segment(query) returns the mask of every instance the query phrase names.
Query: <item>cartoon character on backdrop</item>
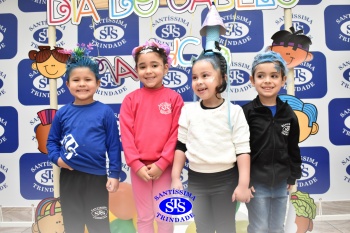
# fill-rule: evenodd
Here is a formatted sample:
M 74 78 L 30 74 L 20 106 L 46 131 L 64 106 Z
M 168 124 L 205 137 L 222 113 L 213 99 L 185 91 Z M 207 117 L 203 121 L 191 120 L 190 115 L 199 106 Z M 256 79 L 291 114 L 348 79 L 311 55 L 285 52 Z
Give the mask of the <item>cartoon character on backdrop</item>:
M 32 226 L 32 233 L 65 233 L 64 228 L 63 219 L 61 209 L 60 199 L 51 197 L 50 198 L 46 198 L 41 201 L 40 202 L 37 206 L 35 214 L 35 221 Z
M 306 140 L 310 135 L 314 135 L 318 133 L 319 127 L 317 123 L 316 122 L 318 113 L 317 110 L 316 106 L 310 103 L 305 103 L 301 100 L 294 96 L 290 95 L 279 95 L 280 99 L 283 101 L 288 103 L 292 108 L 298 119 L 299 123 L 300 133 L 299 142 L 302 142 Z
M 312 43 L 309 37 L 302 34 L 304 30 L 295 31 L 294 27 L 290 27 L 291 32 L 286 30 L 282 30 L 275 33 L 271 38 L 273 40 L 272 45 L 266 49 L 279 53 L 286 62 L 288 69 L 295 67 L 305 61 L 310 61 L 313 59 L 313 55 L 309 51 L 309 47 Z
M 39 111 L 37 114 L 41 122 L 35 129 L 36 133 L 36 138 L 38 142 L 38 149 L 41 153 L 48 154 L 47 147 L 46 149 L 46 144 L 48 136 L 50 129 L 51 124 L 57 111 L 56 109 L 46 109 Z
M 64 49 L 59 47 L 55 47 L 52 50 L 50 46 L 38 46 L 39 50 L 40 51 L 33 50 L 29 51 L 28 55 L 30 59 L 35 61 L 32 64 L 32 68 L 33 70 L 37 70 L 40 74 L 47 78 L 52 79 L 57 79 L 64 75 L 66 71 L 66 61 L 69 59 L 70 55 L 68 54 L 64 54 L 59 52 L 59 51 Z
M 296 191 L 291 194 L 291 204 L 289 209 L 289 213 L 291 216 L 295 216 L 295 221 L 286 222 L 287 230 L 286 228 L 286 233 L 305 233 L 313 230 L 313 220 L 316 216 L 316 205 L 313 198 L 310 197 L 308 193 L 305 193 L 300 191 Z
M 56 46 L 52 51 L 50 46 L 38 46 L 39 51 L 35 50 L 31 50 L 28 55 L 30 59 L 34 61 L 32 64 L 32 69 L 37 71 L 43 76 L 50 79 L 57 79 L 64 75 L 66 71 L 66 61 L 69 59 L 70 55 L 59 53 L 64 49 Z M 40 120 L 41 124 L 36 127 L 36 136 L 38 143 L 38 150 L 42 153 L 47 154 L 46 143 L 51 124 L 54 116 L 57 110 L 55 109 L 44 109 L 37 113 Z

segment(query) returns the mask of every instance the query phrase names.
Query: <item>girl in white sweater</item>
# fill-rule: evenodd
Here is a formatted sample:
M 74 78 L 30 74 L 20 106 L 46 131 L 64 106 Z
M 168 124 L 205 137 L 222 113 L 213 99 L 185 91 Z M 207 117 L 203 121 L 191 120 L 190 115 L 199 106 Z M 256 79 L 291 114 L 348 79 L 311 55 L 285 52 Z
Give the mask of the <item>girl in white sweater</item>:
M 251 197 L 249 186 L 250 163 L 249 128 L 241 107 L 233 104 L 223 98 L 221 94 L 227 88 L 227 64 L 225 59 L 220 53 L 206 51 L 194 61 L 192 69 L 192 87 L 195 94 L 199 97 L 201 101 L 188 104 L 183 107 L 179 121 L 178 139 L 172 173 L 172 188 L 177 189 L 183 189 L 180 176 L 187 158 L 189 163 L 188 180 L 188 191 L 195 196 L 192 209 L 197 230 L 197 233 L 224 233 L 235 232 L 236 201 L 249 202 Z

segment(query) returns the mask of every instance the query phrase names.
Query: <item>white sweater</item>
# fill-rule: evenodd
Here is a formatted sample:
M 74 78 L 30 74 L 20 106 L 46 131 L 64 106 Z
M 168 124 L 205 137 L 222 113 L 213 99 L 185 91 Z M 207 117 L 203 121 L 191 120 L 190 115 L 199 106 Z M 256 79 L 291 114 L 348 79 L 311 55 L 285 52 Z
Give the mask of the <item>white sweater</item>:
M 186 104 L 182 109 L 179 121 L 178 140 L 185 144 L 187 148 L 186 155 L 189 162 L 189 168 L 194 171 L 204 173 L 213 173 L 227 170 L 233 167 L 236 160 L 236 154 L 250 153 L 249 138 L 250 138 L 249 127 L 242 109 L 239 105 L 230 104 L 230 115 L 232 131 L 228 119 L 228 101 L 225 100 L 223 104 L 217 108 L 213 109 L 204 109 L 200 106 L 200 102 Z

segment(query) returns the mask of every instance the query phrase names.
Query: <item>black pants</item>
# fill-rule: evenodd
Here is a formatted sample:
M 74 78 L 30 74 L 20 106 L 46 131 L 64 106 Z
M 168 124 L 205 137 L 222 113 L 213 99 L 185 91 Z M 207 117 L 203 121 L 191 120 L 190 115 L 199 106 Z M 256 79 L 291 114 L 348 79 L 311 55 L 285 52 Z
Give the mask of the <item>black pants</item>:
M 238 183 L 238 171 L 236 167 L 225 171 L 216 173 L 200 173 L 190 170 L 188 173 L 188 190 L 196 197 L 193 203 L 193 209 L 194 219 L 196 226 L 197 233 L 221 233 L 236 233 L 235 226 L 236 202 L 232 202 L 232 194 Z
M 62 168 L 60 175 L 60 196 L 64 227 L 65 227 L 65 233 L 84 233 L 84 227 L 87 226 L 89 233 L 110 233 L 108 201 L 109 195 L 106 189 L 107 176 L 101 176 L 89 174 L 77 171 L 72 171 Z

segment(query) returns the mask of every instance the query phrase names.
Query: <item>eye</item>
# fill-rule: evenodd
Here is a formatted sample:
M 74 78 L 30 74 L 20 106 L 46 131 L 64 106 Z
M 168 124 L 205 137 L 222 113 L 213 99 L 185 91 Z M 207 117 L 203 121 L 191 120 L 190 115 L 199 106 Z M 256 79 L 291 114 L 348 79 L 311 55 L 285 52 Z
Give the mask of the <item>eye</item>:
M 192 79 L 193 80 L 197 80 L 199 78 L 197 76 L 193 76 Z

